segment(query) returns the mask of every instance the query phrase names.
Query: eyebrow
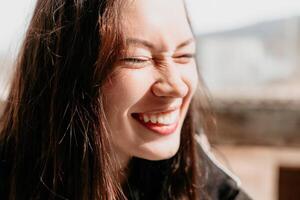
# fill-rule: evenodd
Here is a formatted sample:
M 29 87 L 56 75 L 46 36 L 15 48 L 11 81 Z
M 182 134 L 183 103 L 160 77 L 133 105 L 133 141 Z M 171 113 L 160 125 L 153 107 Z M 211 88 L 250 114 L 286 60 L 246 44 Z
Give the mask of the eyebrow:
M 145 47 L 146 48 L 151 50 L 155 48 L 155 45 L 152 43 L 146 40 L 135 38 L 128 38 L 126 41 L 126 43 L 127 45 L 132 44 Z M 195 38 L 189 38 L 178 45 L 176 46 L 176 50 L 177 50 L 189 45 L 190 44 L 195 42 Z

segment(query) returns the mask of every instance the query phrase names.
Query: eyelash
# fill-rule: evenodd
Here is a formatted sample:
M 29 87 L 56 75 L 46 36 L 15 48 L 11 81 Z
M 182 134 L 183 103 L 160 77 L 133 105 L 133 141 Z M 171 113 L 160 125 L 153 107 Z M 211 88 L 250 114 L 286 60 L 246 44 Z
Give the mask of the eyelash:
M 137 58 L 131 57 L 133 58 L 127 58 L 121 59 L 125 62 L 132 63 L 144 63 L 149 61 L 149 60 Z
M 122 61 L 129 64 L 134 65 L 145 65 L 153 60 L 151 59 L 153 58 L 145 58 L 133 57 L 129 57 L 127 58 L 123 58 Z M 188 63 L 190 59 L 194 58 L 195 56 L 195 54 L 191 53 L 189 54 L 183 54 L 178 56 L 174 56 L 173 59 L 187 59 L 189 60 L 184 60 L 178 61 L 184 63 Z
M 191 62 L 195 57 L 195 54 L 191 53 L 189 54 L 184 54 L 177 56 L 175 56 L 173 57 L 175 61 L 176 62 L 180 64 L 187 64 Z
M 174 56 L 175 60 L 177 58 L 194 58 L 195 56 L 195 54 L 185 54 L 178 56 Z

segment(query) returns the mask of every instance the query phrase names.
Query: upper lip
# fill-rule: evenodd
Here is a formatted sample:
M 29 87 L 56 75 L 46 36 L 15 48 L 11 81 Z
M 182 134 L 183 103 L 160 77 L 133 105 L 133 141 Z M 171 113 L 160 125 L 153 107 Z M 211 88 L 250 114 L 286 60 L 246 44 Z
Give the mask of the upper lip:
M 142 112 L 139 113 L 148 114 L 152 114 L 165 113 L 170 112 L 176 110 L 180 108 L 180 105 L 176 106 L 171 106 L 162 108 L 158 108 Z

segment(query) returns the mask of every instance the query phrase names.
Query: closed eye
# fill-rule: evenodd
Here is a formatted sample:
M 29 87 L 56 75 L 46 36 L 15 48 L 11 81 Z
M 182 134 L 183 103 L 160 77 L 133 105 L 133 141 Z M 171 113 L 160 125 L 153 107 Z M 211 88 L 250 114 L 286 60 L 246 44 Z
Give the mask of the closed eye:
M 123 58 L 122 60 L 123 62 L 132 63 L 143 63 L 149 61 L 146 59 L 144 59 L 132 57 L 133 58 Z
M 188 63 L 195 58 L 195 54 L 191 53 L 187 53 L 189 54 L 182 54 L 173 56 L 173 60 L 174 58 L 176 62 L 181 63 L 183 64 Z
M 140 56 L 138 57 L 134 57 L 135 56 L 131 57 L 127 57 L 120 59 L 121 63 L 123 63 L 124 67 L 135 68 L 142 68 L 151 64 L 152 64 L 152 58 Z
M 196 55 L 194 54 L 181 54 L 183 55 L 174 56 L 177 58 L 192 58 Z

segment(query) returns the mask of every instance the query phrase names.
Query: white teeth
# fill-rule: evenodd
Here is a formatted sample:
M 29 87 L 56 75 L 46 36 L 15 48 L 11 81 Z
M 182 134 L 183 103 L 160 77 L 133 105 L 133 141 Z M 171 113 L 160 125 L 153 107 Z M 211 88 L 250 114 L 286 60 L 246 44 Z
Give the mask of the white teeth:
M 157 123 L 163 123 L 164 121 L 163 116 L 159 116 L 157 121 L 159 122 Z
M 156 116 L 152 115 L 150 118 L 150 119 L 152 123 L 156 123 L 157 121 L 157 120 Z
M 179 110 L 176 110 L 166 114 L 152 114 L 152 115 L 148 113 L 149 114 L 140 114 L 140 119 L 144 121 L 146 123 L 150 121 L 151 121 L 151 123 L 167 124 L 172 124 L 176 122 L 176 121 L 179 117 Z
M 171 122 L 170 117 L 169 115 L 166 115 L 164 119 L 165 123 L 169 124 Z
M 171 115 L 170 119 L 171 121 L 175 121 L 177 116 L 175 115 Z
M 147 122 L 145 123 L 149 122 L 150 119 L 149 118 L 147 115 L 144 115 L 143 118 L 144 122 Z

